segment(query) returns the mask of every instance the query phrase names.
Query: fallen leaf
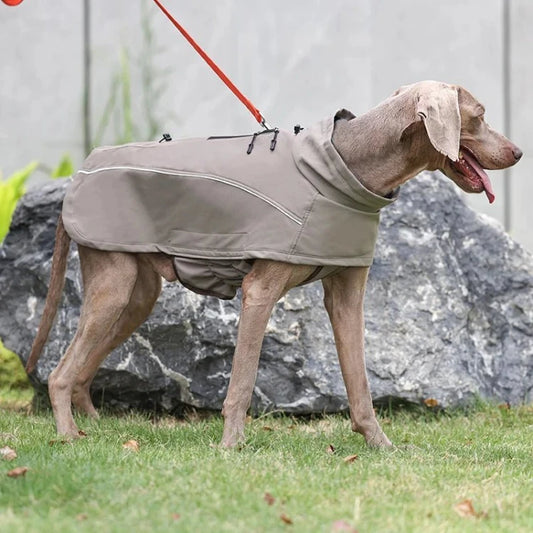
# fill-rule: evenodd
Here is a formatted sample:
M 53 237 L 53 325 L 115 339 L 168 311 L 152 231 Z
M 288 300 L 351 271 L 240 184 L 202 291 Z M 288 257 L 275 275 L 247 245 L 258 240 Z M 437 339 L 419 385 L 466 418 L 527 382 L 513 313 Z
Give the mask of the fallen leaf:
M 353 455 L 346 456 L 343 460 L 346 464 L 352 463 L 359 458 L 357 454 L 353 454 Z
M 292 519 L 284 513 L 283 512 L 280 516 L 280 518 L 285 524 L 292 525 L 293 523 Z
M 332 526 L 332 532 L 340 532 L 357 533 L 357 530 L 350 524 L 344 520 L 340 520 L 335 522 L 334 522 Z
M 125 450 L 126 449 L 130 450 L 134 452 L 138 452 L 139 450 L 139 445 L 137 441 L 135 440 L 129 440 L 122 445 L 122 446 Z
M 471 499 L 466 499 L 454 506 L 454 510 L 459 516 L 463 517 L 486 518 L 488 515 L 488 513 L 484 511 L 480 512 L 476 512 L 473 506 Z
M 79 521 L 83 521 L 88 519 L 88 515 L 84 513 L 83 513 L 76 515 L 76 519 Z
M 24 476 L 29 469 L 28 467 L 18 467 L 6 473 L 8 474 L 6 475 L 12 478 L 16 478 L 22 476 Z
M 499 409 L 504 410 L 508 410 L 512 407 L 511 406 L 509 402 L 504 402 L 506 403 L 499 404 L 498 407 Z
M 179 520 L 181 517 L 182 516 L 178 513 L 172 513 L 171 518 L 175 521 Z
M 437 400 L 433 398 L 426 398 L 428 399 L 424 399 L 424 403 L 427 407 L 432 408 L 437 407 L 439 404 L 438 400 Z
M 79 430 L 78 433 L 79 436 L 82 437 L 86 437 L 87 435 L 87 433 L 85 431 L 81 430 Z
M 265 492 L 264 497 L 265 502 L 270 506 L 274 504 L 275 503 L 275 499 L 272 494 L 268 493 L 270 492 Z
M 455 512 L 461 517 L 476 516 L 476 513 L 473 507 L 471 499 L 467 499 L 455 505 L 454 508 Z
M 326 453 L 330 454 L 334 454 L 336 451 L 335 447 L 331 444 L 330 443 L 326 449 Z
M 7 461 L 11 461 L 17 458 L 17 454 L 14 450 L 7 446 L 0 449 L 0 457 L 3 459 Z
M 273 431 L 273 428 L 269 426 L 263 426 L 262 430 L 263 429 L 265 431 Z

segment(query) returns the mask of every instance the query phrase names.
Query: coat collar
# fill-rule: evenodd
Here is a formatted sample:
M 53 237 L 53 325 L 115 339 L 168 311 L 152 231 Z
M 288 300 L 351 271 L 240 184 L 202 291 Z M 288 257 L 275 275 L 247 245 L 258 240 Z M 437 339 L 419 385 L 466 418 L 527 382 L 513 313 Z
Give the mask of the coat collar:
M 349 169 L 331 141 L 336 121 L 354 118 L 353 114 L 345 109 L 341 109 L 333 116 L 329 117 L 306 129 L 297 135 L 294 142 L 293 155 L 295 163 L 301 173 L 323 194 L 329 197 L 333 197 L 342 204 L 368 212 L 375 212 L 395 201 L 399 193 L 399 188 L 394 190 L 390 197 L 384 197 L 376 194 L 366 188 Z

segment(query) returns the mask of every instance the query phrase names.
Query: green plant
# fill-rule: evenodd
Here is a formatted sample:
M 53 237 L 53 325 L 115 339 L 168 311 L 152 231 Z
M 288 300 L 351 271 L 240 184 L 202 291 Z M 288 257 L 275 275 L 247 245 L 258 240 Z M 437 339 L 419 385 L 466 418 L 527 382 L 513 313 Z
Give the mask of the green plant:
M 38 166 L 38 162 L 32 162 L 22 169 L 17 171 L 4 181 L 0 179 L 0 244 L 8 232 L 12 217 L 14 211 L 18 201 L 25 191 L 25 182 L 32 173 Z
M 133 141 L 134 135 L 134 128 L 132 119 L 131 98 L 131 82 L 129 54 L 126 48 L 122 46 L 120 60 L 120 70 L 115 73 L 112 78 L 109 96 L 98 124 L 95 136 L 92 145 L 97 146 L 101 145 L 112 118 L 115 118 L 115 123 L 120 125 L 116 134 L 115 143 L 122 144 Z
M 0 338 L 0 391 L 3 391 L 13 389 L 31 389 L 28 378 L 18 356 L 14 353 L 5 347 Z
M 50 174 L 51 178 L 54 179 L 71 176 L 74 172 L 74 168 L 72 160 L 69 154 L 64 154 L 58 165 L 54 168 Z
M 19 199 L 25 194 L 25 185 L 28 178 L 36 169 L 41 170 L 49 174 L 52 179 L 70 176 L 74 173 L 74 166 L 71 157 L 66 153 L 55 168 L 51 169 L 35 161 L 11 175 L 7 180 L 2 180 L 0 174 L 0 243 L 3 241 L 9 229 L 12 217 Z

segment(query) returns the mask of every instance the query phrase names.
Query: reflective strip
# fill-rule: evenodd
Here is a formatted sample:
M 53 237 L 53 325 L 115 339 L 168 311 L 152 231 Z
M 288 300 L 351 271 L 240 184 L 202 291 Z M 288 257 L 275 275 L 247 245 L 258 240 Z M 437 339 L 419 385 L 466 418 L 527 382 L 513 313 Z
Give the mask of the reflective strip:
M 297 224 L 303 226 L 303 221 L 299 217 L 291 212 L 274 200 L 257 191 L 242 184 L 227 178 L 209 174 L 201 174 L 183 171 L 168 171 L 160 169 L 155 169 L 138 167 L 122 166 L 114 166 L 112 167 L 105 167 L 92 170 L 79 170 L 78 172 L 82 174 L 89 175 L 105 171 L 120 170 L 128 170 L 154 173 L 178 177 L 200 178 L 222 183 L 239 189 L 267 203 Z

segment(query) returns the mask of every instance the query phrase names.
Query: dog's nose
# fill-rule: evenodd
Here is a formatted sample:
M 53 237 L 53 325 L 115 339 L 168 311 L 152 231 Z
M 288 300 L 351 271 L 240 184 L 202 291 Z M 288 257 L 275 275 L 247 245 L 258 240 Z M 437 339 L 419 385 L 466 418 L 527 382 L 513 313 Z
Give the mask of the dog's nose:
M 521 158 L 523 154 L 522 150 L 516 146 L 514 146 L 512 150 L 514 156 L 516 161 L 519 161 Z

